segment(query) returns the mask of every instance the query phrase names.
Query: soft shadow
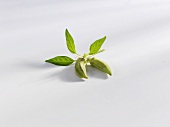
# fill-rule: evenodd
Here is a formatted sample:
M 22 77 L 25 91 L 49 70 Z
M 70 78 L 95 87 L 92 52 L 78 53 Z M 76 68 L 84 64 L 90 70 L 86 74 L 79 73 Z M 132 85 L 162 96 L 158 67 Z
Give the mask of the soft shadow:
M 47 74 L 39 75 L 39 77 L 36 77 L 34 81 L 32 78 L 33 82 L 41 82 L 41 81 L 45 82 L 49 82 L 57 80 L 60 80 L 66 82 L 83 82 L 84 80 L 80 78 L 75 74 L 74 65 L 66 66 L 68 67 L 63 67 L 63 69 L 62 70 L 58 70 L 58 68 L 62 68 L 61 66 L 57 66 L 49 63 L 47 63 L 43 61 L 35 61 L 23 60 L 23 61 L 16 64 L 15 66 L 21 69 L 29 69 L 30 71 L 35 70 L 39 70 L 48 69 L 52 68 L 50 69 L 54 69 L 56 70 L 55 74 L 54 72 L 52 73 L 48 72 Z M 30 83 L 30 80 L 29 81 Z
M 17 66 L 19 66 L 19 68 L 23 68 L 26 69 L 24 68 L 33 69 L 47 69 L 57 67 L 56 65 L 51 64 L 44 61 L 33 61 L 35 60 L 32 61 L 26 60 L 21 61 L 23 62 L 17 63 Z
M 107 74 L 106 74 L 99 70 L 94 67 L 90 66 L 92 65 L 87 65 L 87 75 L 90 77 L 101 79 L 105 80 L 106 79 L 108 78 Z
M 51 74 L 47 77 L 51 78 L 55 77 L 53 78 L 59 77 L 56 79 L 58 79 L 65 82 L 82 82 L 86 81 L 78 77 L 75 73 L 74 67 L 75 66 L 71 65 L 67 67 L 62 70 L 62 71 Z

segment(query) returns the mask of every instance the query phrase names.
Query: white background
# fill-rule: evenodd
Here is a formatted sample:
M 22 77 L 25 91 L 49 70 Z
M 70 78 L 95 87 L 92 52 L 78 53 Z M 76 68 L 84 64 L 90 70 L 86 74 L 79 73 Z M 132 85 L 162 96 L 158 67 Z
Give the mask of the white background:
M 84 1 L 72 0 L 16 0 L 1 0 L 0 3 L 0 127 L 169 127 L 170 125 L 170 0 L 88 0 Z M 74 66 L 66 67 L 58 67 L 44 62 L 44 60 L 59 55 L 67 55 L 73 58 L 77 57 L 68 52 L 66 46 L 64 32 L 67 27 L 75 40 L 77 51 L 81 54 L 88 51 L 91 43 L 100 38 L 106 35 L 107 39 L 102 48 L 107 50 L 96 57 L 105 61 L 110 65 L 113 71 L 113 76 L 109 77 L 95 69 L 89 67 L 87 68 L 89 79 L 85 81 L 80 80 L 74 73 Z

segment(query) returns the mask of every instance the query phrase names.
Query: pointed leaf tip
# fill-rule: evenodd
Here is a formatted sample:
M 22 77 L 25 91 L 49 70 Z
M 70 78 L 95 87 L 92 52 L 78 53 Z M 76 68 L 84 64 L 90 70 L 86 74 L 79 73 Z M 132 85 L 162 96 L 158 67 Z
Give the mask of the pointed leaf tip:
M 74 54 L 76 53 L 76 50 L 73 37 L 71 35 L 68 30 L 67 28 L 65 31 L 66 42 L 67 46 L 67 47 L 70 52 Z
M 55 65 L 66 66 L 67 66 L 73 63 L 75 61 L 73 59 L 67 56 L 59 56 L 55 57 L 44 61 Z
M 106 39 L 106 36 L 105 36 L 102 38 L 97 40 L 93 43 L 91 44 L 90 49 L 90 54 L 89 52 L 90 55 L 95 54 L 99 51 L 102 45 Z

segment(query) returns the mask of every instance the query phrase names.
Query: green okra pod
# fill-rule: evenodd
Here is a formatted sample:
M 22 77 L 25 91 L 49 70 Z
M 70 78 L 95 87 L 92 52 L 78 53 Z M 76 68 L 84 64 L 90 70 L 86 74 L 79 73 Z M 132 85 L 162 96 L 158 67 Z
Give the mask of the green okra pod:
M 88 79 L 86 71 L 86 62 L 84 58 L 78 58 L 75 64 L 75 71 L 78 77 L 83 78 L 84 78 Z
M 92 59 L 89 59 L 90 64 L 94 67 L 95 67 L 101 71 L 105 73 L 110 75 L 111 77 L 112 73 L 112 72 L 108 64 L 103 61 L 100 60 L 95 58 L 90 58 Z

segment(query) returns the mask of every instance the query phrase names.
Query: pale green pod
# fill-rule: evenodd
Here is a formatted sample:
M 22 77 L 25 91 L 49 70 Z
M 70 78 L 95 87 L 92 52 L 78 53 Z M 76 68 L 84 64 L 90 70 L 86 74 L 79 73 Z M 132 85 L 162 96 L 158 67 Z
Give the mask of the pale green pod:
M 75 71 L 78 77 L 83 78 L 84 78 L 88 79 L 86 71 L 86 63 L 84 58 L 78 58 L 75 64 Z
M 112 73 L 111 69 L 108 64 L 98 59 L 94 58 L 90 59 L 89 60 L 90 64 L 95 67 L 101 71 L 110 75 L 111 77 Z

